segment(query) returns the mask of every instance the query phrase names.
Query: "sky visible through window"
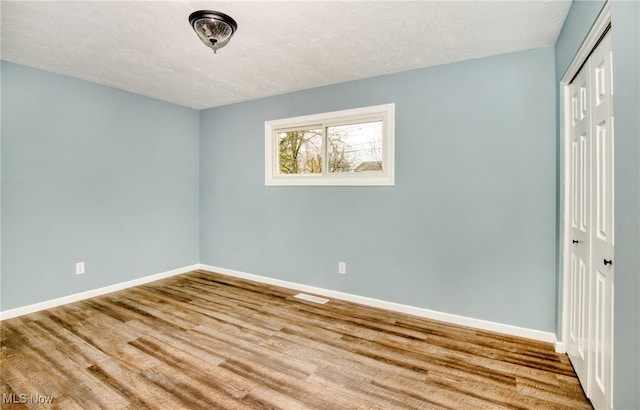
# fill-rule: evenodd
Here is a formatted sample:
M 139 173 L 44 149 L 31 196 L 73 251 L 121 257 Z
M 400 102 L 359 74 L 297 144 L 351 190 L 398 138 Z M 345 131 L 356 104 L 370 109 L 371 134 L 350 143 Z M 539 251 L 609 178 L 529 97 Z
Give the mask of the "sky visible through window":
M 382 121 L 327 127 L 327 136 L 329 143 L 329 172 L 346 172 L 377 171 L 382 170 Z M 331 169 L 331 165 L 343 159 L 346 166 L 335 169 Z
M 279 170 L 281 174 L 337 173 L 375 171 L 382 171 L 382 121 L 374 121 L 354 124 L 331 126 L 326 127 L 326 146 L 325 148 L 321 129 L 304 129 L 289 131 L 278 132 L 279 156 Z M 327 159 L 325 164 L 325 155 Z

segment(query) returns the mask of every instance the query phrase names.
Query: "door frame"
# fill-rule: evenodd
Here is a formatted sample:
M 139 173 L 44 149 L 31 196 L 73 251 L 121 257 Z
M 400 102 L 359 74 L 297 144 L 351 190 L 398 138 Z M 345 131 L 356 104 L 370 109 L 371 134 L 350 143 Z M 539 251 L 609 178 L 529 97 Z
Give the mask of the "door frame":
M 561 110 L 560 111 L 560 133 L 562 140 L 560 146 L 563 152 L 560 158 L 562 162 L 560 166 L 562 182 L 560 196 L 562 203 L 560 209 L 562 214 L 559 239 L 560 269 L 562 284 L 561 315 L 561 340 L 556 346 L 556 350 L 561 353 L 567 353 L 566 344 L 569 339 L 569 290 L 570 270 L 569 246 L 570 240 L 570 202 L 569 198 L 570 192 L 570 134 L 571 100 L 569 89 L 569 84 L 581 69 L 595 47 L 611 25 L 610 1 L 607 1 L 591 29 L 562 78 L 559 84 Z

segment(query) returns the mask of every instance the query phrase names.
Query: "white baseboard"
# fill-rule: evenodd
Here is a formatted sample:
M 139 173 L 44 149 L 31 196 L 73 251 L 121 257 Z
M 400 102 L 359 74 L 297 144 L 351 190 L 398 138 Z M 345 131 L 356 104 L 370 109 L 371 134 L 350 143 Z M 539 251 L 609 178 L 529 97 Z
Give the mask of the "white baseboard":
M 197 264 L 155 274 L 136 279 L 46 301 L 0 312 L 0 321 L 75 302 L 144 284 L 199 269 L 295 290 L 370 306 L 426 318 L 479 329 L 546 342 L 554 344 L 557 352 L 564 353 L 564 343 L 557 341 L 554 333 L 525 328 L 431 310 L 377 299 L 321 288 L 228 269 L 204 264 Z
M 0 312 L 0 321 L 51 308 L 66 304 L 75 302 L 98 296 L 133 287 L 173 276 L 196 270 L 200 268 L 199 264 L 189 266 L 159 273 L 132 280 L 111 285 L 54 299 L 33 304 Z
M 435 311 L 427 309 L 361 296 L 306 285 L 233 270 L 213 266 L 200 263 L 199 268 L 203 270 L 276 286 L 356 303 L 426 318 L 479 329 L 515 336 L 551 343 L 555 345 L 556 350 L 563 345 L 557 341 L 554 333 L 525 328 L 457 315 Z

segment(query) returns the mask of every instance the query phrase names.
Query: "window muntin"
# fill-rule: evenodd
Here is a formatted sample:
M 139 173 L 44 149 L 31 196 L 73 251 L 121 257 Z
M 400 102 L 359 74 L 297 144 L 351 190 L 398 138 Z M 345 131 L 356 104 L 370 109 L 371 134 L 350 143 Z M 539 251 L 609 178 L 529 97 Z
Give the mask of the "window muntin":
M 265 185 L 394 185 L 394 104 L 376 106 L 265 122 Z

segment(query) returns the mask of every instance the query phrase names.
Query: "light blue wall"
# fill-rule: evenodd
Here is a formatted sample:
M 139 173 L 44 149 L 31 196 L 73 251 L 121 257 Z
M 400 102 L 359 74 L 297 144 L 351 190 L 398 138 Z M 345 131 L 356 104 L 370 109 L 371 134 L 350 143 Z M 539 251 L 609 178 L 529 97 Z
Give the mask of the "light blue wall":
M 615 142 L 615 246 L 615 293 L 614 364 L 615 374 L 614 401 L 616 408 L 640 408 L 640 28 L 640 2 L 614 2 L 611 7 L 613 27 L 612 40 L 614 92 Z
M 591 28 L 601 11 L 605 3 L 603 0 L 591 0 L 587 1 L 575 0 L 572 4 L 570 11 L 565 20 L 560 34 L 555 46 L 556 70 L 556 79 L 559 82 L 571 63 L 577 53 L 580 46 L 589 33 Z
M 555 324 L 555 223 L 556 193 L 554 49 L 549 47 L 357 81 L 201 111 L 200 193 L 201 197 L 200 259 L 202 263 L 444 312 L 553 332 Z M 264 120 L 396 102 L 396 187 L 264 187 Z M 337 274 L 337 261 L 347 262 L 347 275 Z
M 198 111 L 2 61 L 2 252 L 1 309 L 5 310 L 105 286 L 193 264 L 198 261 Z M 86 274 L 76 277 L 74 264 L 79 261 L 86 262 Z
M 615 133 L 615 250 L 614 260 L 615 268 L 614 293 L 614 408 L 619 409 L 640 409 L 640 170 L 640 4 L 636 1 L 613 1 L 611 5 Z M 558 81 L 568 67 L 593 24 L 604 2 L 574 1 L 556 46 L 556 72 Z

